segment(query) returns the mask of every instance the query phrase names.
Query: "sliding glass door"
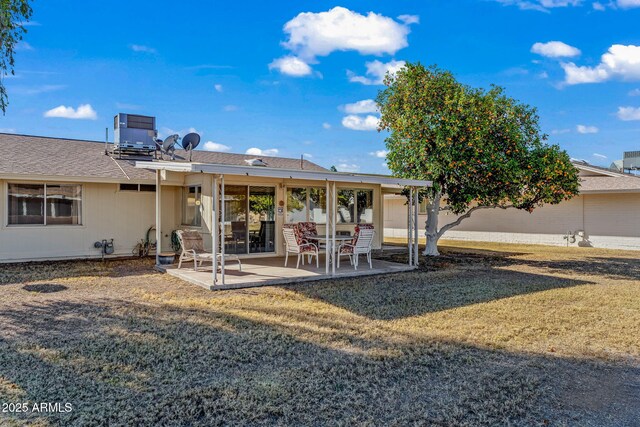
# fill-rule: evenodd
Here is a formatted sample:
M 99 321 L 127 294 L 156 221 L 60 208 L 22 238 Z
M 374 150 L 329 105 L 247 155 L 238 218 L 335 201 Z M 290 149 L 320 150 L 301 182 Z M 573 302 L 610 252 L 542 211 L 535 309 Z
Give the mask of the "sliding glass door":
M 248 226 L 250 235 L 250 253 L 273 252 L 275 249 L 275 187 L 263 187 L 251 186 L 249 189 L 249 222 Z
M 275 188 L 264 186 L 246 186 L 226 185 L 225 190 L 225 253 L 241 254 L 254 253 L 267 253 L 275 251 Z

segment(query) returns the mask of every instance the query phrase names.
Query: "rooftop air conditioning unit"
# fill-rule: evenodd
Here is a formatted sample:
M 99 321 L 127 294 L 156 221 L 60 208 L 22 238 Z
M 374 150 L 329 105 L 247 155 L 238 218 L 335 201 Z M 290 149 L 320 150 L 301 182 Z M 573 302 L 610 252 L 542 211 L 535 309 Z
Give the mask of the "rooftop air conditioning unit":
M 120 113 L 114 117 L 114 152 L 146 153 L 150 154 L 156 150 L 156 142 L 157 134 L 155 117 Z
M 624 152 L 623 161 L 623 170 L 640 170 L 640 151 L 631 151 L 627 152 Z

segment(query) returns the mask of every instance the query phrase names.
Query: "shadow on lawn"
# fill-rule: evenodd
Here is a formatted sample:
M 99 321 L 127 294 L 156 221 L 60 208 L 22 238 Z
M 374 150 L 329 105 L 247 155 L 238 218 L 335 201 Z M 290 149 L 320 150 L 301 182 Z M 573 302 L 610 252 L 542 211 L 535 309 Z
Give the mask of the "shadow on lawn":
M 535 268 L 547 269 L 553 272 L 569 273 L 589 275 L 600 275 L 617 279 L 623 279 L 640 280 L 640 257 L 590 256 L 587 248 L 573 254 L 573 258 L 548 260 L 530 259 L 525 258 L 531 253 L 521 252 L 505 252 L 483 249 L 449 246 L 441 248 L 441 257 L 420 257 L 420 266 L 422 271 L 432 271 L 454 265 L 468 266 L 473 265 L 501 266 L 518 265 L 525 265 Z M 404 263 L 408 261 L 406 252 L 384 251 L 377 254 L 376 258 Z
M 154 260 L 150 258 L 136 258 L 132 259 L 106 260 L 104 261 L 98 260 L 45 261 L 3 264 L 0 270 L 0 285 L 29 282 L 43 280 L 53 280 L 74 277 L 98 276 L 105 277 L 115 277 L 134 276 L 153 273 Z
M 72 413 L 25 416 L 31 421 L 42 418 L 59 425 L 240 425 L 407 424 L 467 425 L 528 424 L 634 425 L 639 399 L 631 394 L 639 372 L 627 367 L 485 350 L 443 341 L 397 343 L 392 337 L 369 337 L 369 345 L 356 352 L 330 348 L 334 337 L 321 326 L 322 315 L 310 312 L 311 329 L 297 330 L 295 323 L 277 324 L 287 313 L 274 314 L 258 322 L 215 310 L 105 300 L 86 303 L 54 301 L 0 311 L 0 321 L 6 327 L 0 338 L 0 392 L 14 401 L 73 403 Z M 24 421 L 24 414 L 0 415 Z M 366 331 L 359 331 L 366 342 Z
M 376 276 L 375 280 L 364 280 L 357 278 L 331 283 L 300 284 L 287 287 L 291 291 L 341 307 L 359 315 L 378 320 L 387 320 L 398 319 L 516 296 L 553 289 L 579 286 L 593 283 L 582 280 L 565 279 L 552 276 L 496 269 L 472 269 L 470 270 L 452 270 L 444 276 L 432 274 L 408 273 L 380 276 Z

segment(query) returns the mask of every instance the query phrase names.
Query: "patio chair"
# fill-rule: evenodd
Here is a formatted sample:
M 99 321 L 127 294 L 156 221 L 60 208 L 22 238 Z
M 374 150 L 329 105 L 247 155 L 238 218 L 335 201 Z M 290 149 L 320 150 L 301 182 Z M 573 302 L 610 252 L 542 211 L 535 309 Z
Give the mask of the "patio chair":
M 371 250 L 373 238 L 375 234 L 373 227 L 364 227 L 356 226 L 354 238 L 351 242 L 342 244 L 338 247 L 337 266 L 339 269 L 340 265 L 340 260 L 341 256 L 349 256 L 350 262 L 357 271 L 359 255 L 363 254 L 367 256 L 367 261 L 369 265 L 372 270 L 372 263 Z
M 178 269 L 180 269 L 183 261 L 194 261 L 194 271 L 197 271 L 199 265 L 201 266 L 204 260 L 213 262 L 213 254 L 204 249 L 204 243 L 202 237 L 199 232 L 188 230 L 177 230 L 176 234 L 179 240 L 181 248 L 181 253 L 179 258 Z M 228 260 L 237 261 L 239 270 L 242 271 L 242 267 L 241 262 L 238 256 L 234 254 L 225 254 L 224 261 Z M 218 253 L 217 256 L 219 262 L 222 258 L 222 254 Z
M 316 222 L 298 222 L 297 225 L 298 230 L 302 233 L 303 237 L 309 242 L 319 246 L 319 241 L 313 237 L 318 235 Z
M 319 268 L 319 256 L 318 247 L 314 244 L 309 242 L 303 238 L 297 233 L 295 228 L 283 228 L 283 232 L 285 243 L 285 268 L 287 265 L 289 253 L 293 253 L 298 255 L 296 268 L 298 269 L 302 258 L 302 265 L 304 265 L 304 256 L 309 255 L 309 261 L 310 263 L 312 255 L 316 257 L 316 267 Z

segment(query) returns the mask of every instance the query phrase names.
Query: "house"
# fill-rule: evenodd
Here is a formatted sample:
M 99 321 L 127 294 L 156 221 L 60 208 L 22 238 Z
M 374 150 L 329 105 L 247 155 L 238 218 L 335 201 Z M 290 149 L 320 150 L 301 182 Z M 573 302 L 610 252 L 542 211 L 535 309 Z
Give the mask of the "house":
M 284 256 L 282 229 L 286 222 L 312 221 L 318 224 L 320 234 L 353 233 L 356 223 L 372 223 L 377 231 L 383 228 L 383 189 L 430 185 L 428 181 L 404 180 L 388 176 L 332 172 L 307 160 L 273 157 L 256 160 L 253 156 L 193 150 L 191 162 L 184 151 L 177 149 L 175 160 L 167 161 L 148 156 L 117 156 L 108 154 L 109 145 L 98 142 L 0 133 L 0 210 L 2 217 L 0 228 L 0 262 L 102 257 L 101 242 L 113 243 L 113 256 L 130 256 L 142 240 L 160 241 L 161 252 L 172 249 L 172 232 L 178 229 L 192 229 L 201 232 L 208 250 L 212 250 L 214 237 L 219 237 L 219 251 L 244 257 Z M 382 232 L 375 236 L 373 248 L 381 248 Z M 212 223 L 220 221 L 219 234 L 212 235 Z
M 561 245 L 640 250 L 640 176 L 625 174 L 594 166 L 581 162 L 573 162 L 579 170 L 580 182 L 580 194 L 572 199 L 556 205 L 546 205 L 530 213 L 513 209 L 497 209 L 476 211 L 458 226 L 446 232 L 442 238 L 457 240 L 534 244 Z M 384 206 L 384 237 L 406 237 L 407 211 L 405 197 L 391 194 L 385 197 Z M 423 237 L 426 218 L 425 204 L 420 207 L 419 221 L 421 229 L 420 236 Z M 439 219 L 439 226 L 452 222 L 458 217 L 451 214 L 441 213 Z

